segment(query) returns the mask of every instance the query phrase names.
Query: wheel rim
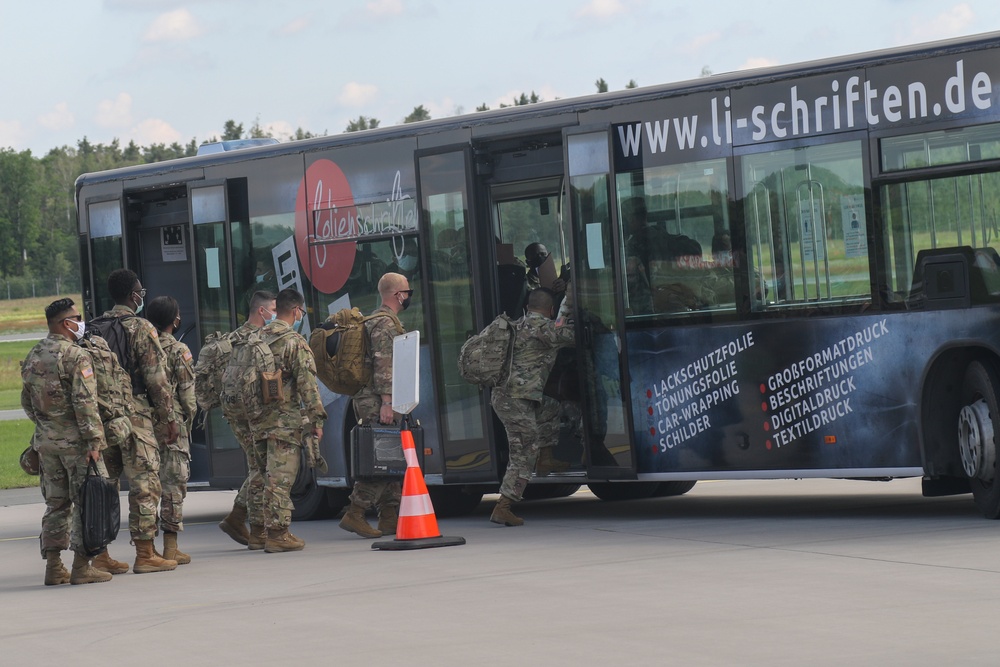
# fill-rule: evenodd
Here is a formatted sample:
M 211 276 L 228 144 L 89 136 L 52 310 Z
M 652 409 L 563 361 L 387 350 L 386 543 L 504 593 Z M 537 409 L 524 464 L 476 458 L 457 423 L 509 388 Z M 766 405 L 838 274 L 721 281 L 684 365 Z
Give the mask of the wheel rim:
M 958 428 L 960 456 L 967 477 L 989 482 L 994 478 L 996 451 L 994 443 L 994 431 L 988 407 L 985 401 L 981 399 L 970 405 L 963 407 L 960 413 Z

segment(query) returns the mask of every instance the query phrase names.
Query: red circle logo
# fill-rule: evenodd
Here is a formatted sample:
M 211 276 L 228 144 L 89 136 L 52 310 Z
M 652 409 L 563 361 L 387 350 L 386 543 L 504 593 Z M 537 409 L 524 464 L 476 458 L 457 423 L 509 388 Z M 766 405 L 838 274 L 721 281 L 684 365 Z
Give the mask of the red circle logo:
M 299 186 L 296 201 L 295 224 L 295 240 L 297 253 L 305 275 L 316 289 L 325 294 L 335 293 L 343 287 L 351 273 L 356 252 L 356 242 L 332 243 L 338 239 L 356 237 L 358 229 L 356 208 L 349 183 L 342 170 L 332 160 L 320 159 L 309 166 Z

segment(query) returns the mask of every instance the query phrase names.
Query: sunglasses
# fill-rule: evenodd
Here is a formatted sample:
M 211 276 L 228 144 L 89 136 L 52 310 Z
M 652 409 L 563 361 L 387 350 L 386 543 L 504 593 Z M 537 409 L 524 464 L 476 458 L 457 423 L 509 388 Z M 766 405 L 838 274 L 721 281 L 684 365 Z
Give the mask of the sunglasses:
M 410 289 L 406 290 L 401 290 L 397 291 L 397 293 L 406 295 L 407 296 L 412 296 L 412 295 L 414 291 L 413 289 Z
M 82 322 L 82 316 L 80 315 L 76 315 L 74 316 L 70 316 L 65 318 L 64 317 L 62 321 L 70 320 L 74 320 L 78 322 Z

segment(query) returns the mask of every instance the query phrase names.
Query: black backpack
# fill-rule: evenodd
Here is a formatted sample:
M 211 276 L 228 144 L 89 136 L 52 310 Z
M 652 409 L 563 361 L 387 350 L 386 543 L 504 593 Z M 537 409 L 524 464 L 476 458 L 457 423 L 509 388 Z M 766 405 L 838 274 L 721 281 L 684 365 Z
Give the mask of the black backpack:
M 123 320 L 135 317 L 134 315 L 126 315 L 121 317 L 103 316 L 94 319 L 87 323 L 87 330 L 103 338 L 112 352 L 116 354 L 119 362 L 128 373 L 131 380 L 133 395 L 146 394 L 145 380 L 132 354 L 132 349 L 128 330 L 123 325 Z

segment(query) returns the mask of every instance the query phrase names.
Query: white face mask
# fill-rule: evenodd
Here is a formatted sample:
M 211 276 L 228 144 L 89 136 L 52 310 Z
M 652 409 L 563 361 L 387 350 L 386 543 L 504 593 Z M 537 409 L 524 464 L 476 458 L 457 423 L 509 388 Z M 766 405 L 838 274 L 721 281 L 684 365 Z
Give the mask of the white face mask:
M 412 271 L 417 265 L 417 257 L 414 255 L 408 255 L 402 257 L 398 259 L 398 264 L 399 268 L 405 271 Z
M 82 321 L 76 322 L 72 320 L 67 320 L 74 323 L 75 331 L 74 329 L 73 334 L 76 340 L 80 340 L 84 336 L 86 329 L 86 323 Z

